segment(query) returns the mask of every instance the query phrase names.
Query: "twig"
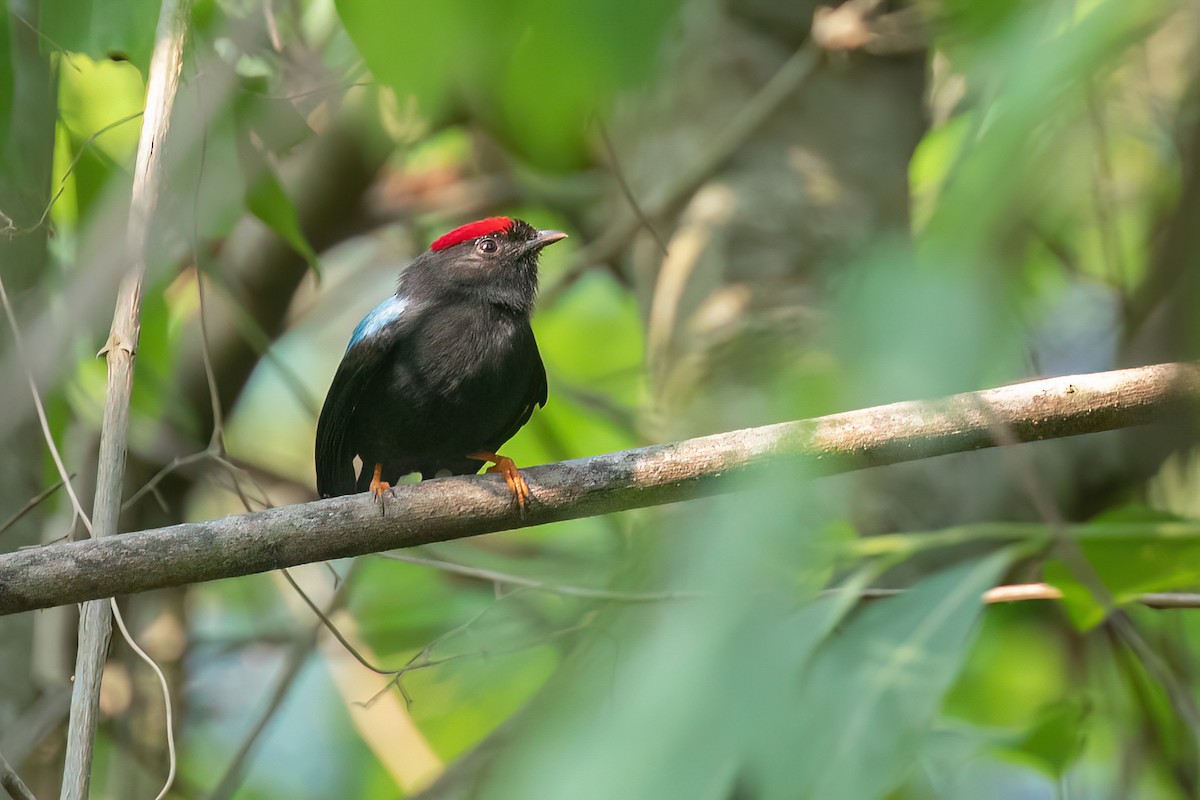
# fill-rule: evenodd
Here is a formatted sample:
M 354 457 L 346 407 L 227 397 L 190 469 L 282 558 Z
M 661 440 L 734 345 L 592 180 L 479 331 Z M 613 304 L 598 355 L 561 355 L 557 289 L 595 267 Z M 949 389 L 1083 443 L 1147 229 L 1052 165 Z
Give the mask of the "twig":
M 1131 369 L 1039 380 L 924 402 L 905 402 L 807 420 L 771 425 L 525 469 L 534 499 L 521 516 L 500 476 L 453 477 L 400 486 L 384 498 L 386 514 L 365 494 L 281 507 L 219 520 L 182 524 L 123 536 L 57 544 L 0 555 L 0 615 L 188 583 L 255 573 L 291 566 L 692 499 L 696 497 L 753 488 L 756 478 L 790 459 L 813 477 L 997 446 L 993 425 L 1007 424 L 1016 442 L 1038 441 L 1191 417 L 1200 406 L 1200 364 L 1172 363 Z
M 295 592 L 301 597 L 303 601 L 318 618 L 320 622 L 354 659 L 365 668 L 380 675 L 391 675 L 395 671 L 375 666 L 353 646 L 326 614 L 319 607 L 303 590 L 295 580 L 286 568 L 280 571 Z
M 163 467 L 135 492 L 122 503 L 122 512 L 134 506 L 145 495 L 156 491 L 157 486 L 175 471 L 183 467 L 214 457 L 214 453 L 211 447 L 204 450 L 184 456 L 177 457 Z
M 13 800 L 37 800 L 2 754 L 0 754 L 0 786 L 12 796 Z
M 52 495 L 60 488 L 66 484 L 61 478 L 59 481 L 28 500 L 23 506 L 0 525 L 0 534 L 2 534 L 14 525 L 27 514 Z M 73 479 L 76 475 L 72 472 L 67 479 Z
M 499 584 L 515 586 L 567 596 L 589 599 L 633 603 L 644 603 L 696 598 L 702 595 L 696 592 L 676 591 L 636 592 L 603 589 L 554 583 L 489 569 L 472 567 L 443 560 L 395 552 L 377 554 L 386 559 L 434 568 L 445 572 Z
M 437 659 L 431 658 L 433 649 L 469 629 L 485 616 L 501 601 L 516 594 L 514 592 L 497 597 L 496 602 L 488 606 L 467 621 L 443 633 L 427 644 L 399 668 L 391 669 L 377 666 L 361 652 L 337 626 L 327 613 L 323 612 L 294 579 L 286 568 L 282 572 L 286 580 L 341 646 L 355 661 L 368 670 L 382 676 L 389 676 L 389 681 L 362 705 L 366 707 L 372 706 L 394 685 L 401 694 L 407 705 L 411 706 L 412 700 L 402 682 L 405 675 L 410 672 L 436 666 L 466 657 L 470 654 L 457 654 Z M 547 641 L 570 632 L 581 626 L 555 632 Z M 522 646 L 510 651 L 506 650 L 499 653 L 517 652 Z M 517 591 L 527 591 L 523 588 Z
M 983 602 L 990 604 L 1017 602 L 1035 600 L 1057 600 L 1063 597 L 1062 591 L 1056 587 L 1043 583 L 1007 585 L 994 587 L 983 594 Z
M 224 456 L 224 425 L 219 391 L 213 361 L 207 320 L 204 271 L 201 267 L 199 213 L 208 146 L 208 115 L 204 107 L 202 82 L 196 82 L 198 117 L 202 122 L 197 178 L 193 199 L 191 247 L 197 294 L 199 325 L 202 349 L 201 353 L 213 422 L 213 429 L 209 447 L 218 442 L 221 447 Z
M 56 192 L 46 206 L 37 222 L 28 228 L 15 232 L 23 234 L 32 232 L 45 223 L 54 206 L 66 190 L 67 180 L 73 173 L 80 160 L 94 141 L 102 135 L 124 124 L 142 116 L 144 112 L 138 111 L 110 123 L 95 131 L 79 146 L 78 151 L 64 172 Z
M 71 483 L 71 477 L 66 468 L 51 431 L 43 403 L 32 372 L 30 368 L 22 334 L 2 279 L 0 279 L 0 298 L 10 325 L 18 360 L 22 367 L 28 383 L 43 436 L 61 480 L 68 492 L 75 515 L 82 520 L 87 530 L 91 532 L 91 523 L 76 494 Z
M 1191 609 L 1200 608 L 1200 593 L 1168 592 L 1160 592 L 1158 593 L 1146 593 L 1139 596 L 1137 602 L 1149 608 L 1166 610 L 1171 609 Z
M 147 85 L 147 98 L 135 166 L 126 239 L 127 253 L 133 263 L 121 283 L 109 338 L 101 352 L 107 355 L 108 379 L 98 455 L 97 481 L 92 517 L 94 542 L 116 533 L 121 507 L 134 362 L 140 327 L 142 283 L 146 267 L 148 242 L 163 182 L 161 154 L 169 128 L 172 109 L 177 90 L 190 14 L 190 0 L 162 0 Z M 111 632 L 111 607 L 98 598 L 86 603 L 80 613 L 79 638 L 61 798 L 65 800 L 84 800 L 88 795 L 97 719 L 100 683 Z
M 1063 594 L 1058 588 L 1044 583 L 999 585 L 984 593 L 982 599 L 985 604 L 994 604 L 1043 600 L 1062 600 Z M 1184 609 L 1200 609 L 1200 593 L 1145 593 L 1137 597 L 1134 601 L 1148 608 L 1159 610 Z M 886 599 L 903 594 L 905 590 L 898 588 L 873 588 L 862 589 L 860 596 L 866 599 Z M 823 595 L 840 593 L 841 589 L 834 588 L 821 591 Z
M 707 149 L 675 176 L 671 183 L 660 187 L 639 209 L 642 213 L 622 213 L 601 236 L 590 242 L 579 251 L 573 264 L 556 283 L 549 285 L 542 293 L 542 304 L 552 304 L 593 265 L 611 259 L 623 248 L 643 224 L 649 225 L 671 211 L 698 189 L 707 179 L 725 165 L 751 135 L 755 133 L 807 79 L 819 62 L 819 51 L 808 42 L 790 57 L 770 79 L 738 111 L 725 127 L 714 136 Z
M 126 642 L 139 658 L 151 668 L 158 680 L 164 697 L 165 709 L 165 735 L 167 740 L 169 765 L 168 774 L 163 786 L 154 800 L 162 800 L 173 785 L 176 775 L 177 763 L 175 742 L 172 698 L 166 677 L 159 666 L 134 639 L 124 622 L 115 598 L 109 598 L 113 617 Z
M 615 178 L 620 190 L 641 225 L 654 238 L 664 258 L 668 255 L 668 249 L 665 241 L 655 225 L 646 215 L 641 207 L 631 186 L 628 182 L 612 141 L 602 120 L 597 119 L 597 126 Z
M 71 690 L 69 686 L 61 685 L 45 691 L 8 726 L 8 730 L 0 738 L 0 751 L 8 754 L 14 764 L 18 767 L 35 751 L 50 734 L 60 730 L 69 713 Z
M 498 596 L 495 601 L 464 622 L 439 635 L 415 654 L 400 668 L 384 673 L 391 675 L 391 679 L 362 705 L 368 708 L 372 706 L 394 685 L 410 708 L 414 700 L 403 685 L 403 680 L 409 673 L 472 657 L 491 657 L 511 654 L 549 643 L 575 632 L 588 628 L 593 624 L 590 615 L 586 615 L 578 622 L 565 628 L 557 629 L 535 639 L 516 643 L 499 649 L 456 653 L 437 658 L 431 656 L 434 650 L 452 639 L 465 633 L 477 624 L 503 601 L 529 590 L 520 588 L 512 592 Z

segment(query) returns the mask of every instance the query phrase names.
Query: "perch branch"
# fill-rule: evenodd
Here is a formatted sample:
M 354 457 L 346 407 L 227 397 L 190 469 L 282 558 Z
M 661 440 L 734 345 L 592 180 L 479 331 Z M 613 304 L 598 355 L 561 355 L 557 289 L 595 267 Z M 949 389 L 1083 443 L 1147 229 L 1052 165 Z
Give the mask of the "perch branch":
M 785 459 L 802 464 L 810 476 L 824 475 L 997 446 L 1001 426 L 1005 442 L 1031 442 L 1186 418 L 1200 409 L 1200 363 L 1169 363 L 1138 368 L 1033 381 L 929 401 L 906 402 L 629 450 L 522 470 L 535 497 L 523 517 L 512 507 L 502 478 L 488 475 L 440 479 L 397 487 L 380 508 L 365 494 L 305 503 L 211 521 L 184 524 L 113 537 L 52 545 L 0 555 L 0 615 L 193 582 L 245 575 L 302 564 L 667 503 L 751 487 L 751 476 Z

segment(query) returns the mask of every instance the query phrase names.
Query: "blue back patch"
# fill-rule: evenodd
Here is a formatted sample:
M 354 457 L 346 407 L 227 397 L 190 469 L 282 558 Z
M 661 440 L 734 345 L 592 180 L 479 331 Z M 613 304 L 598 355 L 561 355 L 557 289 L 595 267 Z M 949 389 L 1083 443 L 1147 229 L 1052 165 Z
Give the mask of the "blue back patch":
M 410 303 L 409 298 L 392 295 L 380 303 L 363 318 L 354 330 L 347 346 L 347 351 L 359 342 L 376 335 L 401 316 Z

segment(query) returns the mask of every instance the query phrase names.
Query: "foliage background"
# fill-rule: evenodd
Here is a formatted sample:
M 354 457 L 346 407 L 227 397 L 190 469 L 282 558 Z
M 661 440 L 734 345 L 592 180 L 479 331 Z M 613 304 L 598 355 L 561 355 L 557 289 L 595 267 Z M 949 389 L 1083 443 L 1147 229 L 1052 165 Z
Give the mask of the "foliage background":
M 397 269 L 441 231 L 479 215 L 508 213 L 573 234 L 543 257 L 543 301 L 534 322 L 550 376 L 551 402 L 505 450 L 527 465 L 678 437 L 1044 376 L 1196 356 L 1200 189 L 1196 3 L 1133 0 L 865 3 L 871 35 L 847 51 L 819 51 L 811 25 L 816 4 L 723 0 L 466 3 L 211 0 L 196 4 L 138 353 L 125 531 L 312 499 L 315 415 L 351 328 L 393 286 Z M 1105 434 L 813 481 L 786 466 L 745 493 L 663 509 L 567 523 L 295 572 L 367 660 L 402 673 L 398 686 L 356 664 L 277 574 L 153 593 L 122 601 L 138 639 L 169 670 L 181 743 L 179 797 L 777 797 L 1192 797 L 1200 793 L 1200 723 L 1194 687 L 1200 641 L 1192 611 L 1149 611 L 1136 602 L 1142 592 L 1192 589 L 1199 582 L 1191 431 L 1178 427 Z M 0 21 L 0 273 L 28 348 L 23 360 L 7 330 L 0 339 L 0 518 L 57 482 L 25 380 L 31 372 L 80 494 L 89 494 L 105 382 L 99 349 L 123 269 L 122 233 L 157 7 L 148 1 L 9 0 Z M 0 619 L 0 749 L 41 797 L 57 792 L 75 631 L 71 608 Z M 94 797 L 151 797 L 166 770 L 161 701 L 152 678 L 118 641 L 105 677 Z M 60 490 L 0 533 L 6 550 L 80 534 Z M 1065 591 L 1064 601 L 983 607 L 981 592 L 999 583 L 1046 579 Z M 905 588 L 897 598 L 858 602 L 866 586 Z M 792 83 L 770 103 L 761 89 L 783 76 Z

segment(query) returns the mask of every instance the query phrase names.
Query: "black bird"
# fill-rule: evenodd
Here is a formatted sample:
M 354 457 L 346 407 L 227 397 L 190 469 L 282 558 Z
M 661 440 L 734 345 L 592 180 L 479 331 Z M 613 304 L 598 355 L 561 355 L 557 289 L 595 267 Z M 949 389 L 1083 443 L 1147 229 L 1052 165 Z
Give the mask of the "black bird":
M 537 290 L 537 260 L 542 248 L 567 236 L 560 231 L 538 230 L 517 218 L 493 217 L 464 225 L 438 238 L 402 272 L 396 293 L 369 312 L 354 330 L 323 407 L 318 423 L 315 453 L 318 492 L 323 498 L 370 490 L 376 499 L 404 474 L 419 472 L 424 480 L 442 474 L 474 474 L 486 461 L 496 464 L 489 471 L 500 471 L 522 510 L 530 491 L 513 461 L 495 452 L 528 421 L 535 407 L 547 402 L 546 374 L 530 324 Z M 362 464 L 357 476 L 354 462 L 356 455 Z

